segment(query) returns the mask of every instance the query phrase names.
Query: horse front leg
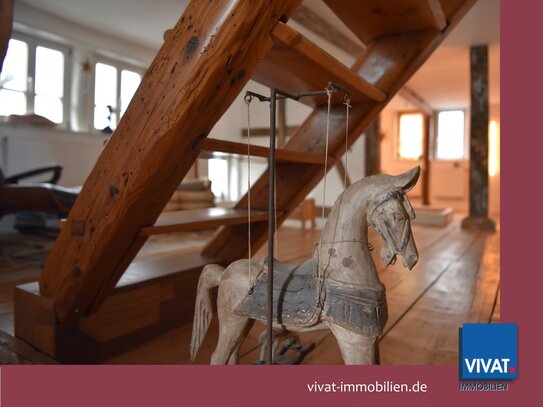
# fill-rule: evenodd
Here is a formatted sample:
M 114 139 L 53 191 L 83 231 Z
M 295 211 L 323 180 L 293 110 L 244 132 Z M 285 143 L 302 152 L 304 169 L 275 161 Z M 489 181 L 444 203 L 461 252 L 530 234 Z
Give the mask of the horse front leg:
M 351 365 L 374 364 L 378 363 L 376 351 L 377 341 L 378 337 L 368 337 L 351 331 L 335 324 L 330 324 L 329 326 L 337 341 L 341 351 L 344 362 L 347 365 Z

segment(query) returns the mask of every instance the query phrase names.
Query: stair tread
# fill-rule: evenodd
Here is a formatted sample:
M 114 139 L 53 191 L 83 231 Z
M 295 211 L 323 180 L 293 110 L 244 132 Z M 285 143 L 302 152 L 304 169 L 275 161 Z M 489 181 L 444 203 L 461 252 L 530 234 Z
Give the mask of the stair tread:
M 139 231 L 139 236 L 146 236 L 192 230 L 213 228 L 224 225 L 230 225 L 247 223 L 247 209 L 223 208 L 215 207 L 213 208 L 195 209 L 189 210 L 166 212 L 162 213 L 157 220 L 154 225 L 144 227 Z M 251 210 L 251 222 L 267 220 L 267 211 L 255 210 Z
M 243 155 L 247 155 L 247 144 L 218 139 L 206 138 L 201 143 L 199 146 L 200 150 L 211 152 L 219 152 Z M 324 156 L 316 154 L 283 149 L 277 149 L 275 157 L 277 161 L 304 163 L 322 165 L 324 164 Z M 261 146 L 250 145 L 250 154 L 253 156 L 264 157 L 268 157 L 269 152 L 269 148 Z
M 135 286 L 137 284 L 142 284 L 166 277 L 170 275 L 203 268 L 206 264 L 221 263 L 221 260 L 215 257 L 201 255 L 198 250 L 187 252 L 178 252 L 176 251 L 167 253 L 158 257 L 143 259 L 135 258 L 116 285 L 115 290 L 120 290 Z
M 374 40 L 386 36 L 422 30 L 434 30 L 441 31 L 446 27 L 447 23 L 442 9 L 439 0 L 386 0 L 362 2 L 358 0 L 345 0 L 341 1 L 331 0 L 325 0 L 326 4 L 363 43 L 368 44 Z
M 121 278 L 117 283 L 115 287 L 115 291 L 124 290 L 139 284 L 149 283 L 174 274 L 200 269 L 208 264 L 221 264 L 222 262 L 219 258 L 201 255 L 199 250 L 184 252 L 174 251 L 168 252 L 158 257 L 146 258 L 140 258 L 136 257 L 126 270 Z M 17 288 L 31 293 L 36 295 L 40 295 L 40 291 L 38 282 L 32 282 L 18 285 Z
M 324 89 L 330 81 L 349 90 L 353 102 L 384 101 L 386 97 L 384 93 L 363 79 L 350 69 L 309 40 L 287 25 L 279 22 L 271 32 L 274 45 L 254 75 L 252 79 L 269 87 L 274 87 L 293 94 Z M 326 104 L 327 99 L 326 95 L 314 97 L 302 97 L 299 102 L 314 106 Z M 343 94 L 333 95 L 332 102 L 336 104 L 343 102 Z

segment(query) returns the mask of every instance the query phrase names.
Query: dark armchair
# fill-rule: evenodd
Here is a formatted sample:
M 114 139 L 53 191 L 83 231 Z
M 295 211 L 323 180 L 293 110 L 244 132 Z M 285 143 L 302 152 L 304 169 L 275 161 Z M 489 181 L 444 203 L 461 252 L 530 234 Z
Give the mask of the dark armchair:
M 79 188 L 67 188 L 56 185 L 56 183 L 59 179 L 62 171 L 62 166 L 55 164 L 42 167 L 8 177 L 3 177 L 5 176 L 0 168 L 0 217 L 6 214 L 22 212 L 39 212 L 66 216 L 73 204 L 79 192 Z M 51 173 L 51 177 L 47 182 L 41 183 L 18 183 L 22 180 L 46 173 Z

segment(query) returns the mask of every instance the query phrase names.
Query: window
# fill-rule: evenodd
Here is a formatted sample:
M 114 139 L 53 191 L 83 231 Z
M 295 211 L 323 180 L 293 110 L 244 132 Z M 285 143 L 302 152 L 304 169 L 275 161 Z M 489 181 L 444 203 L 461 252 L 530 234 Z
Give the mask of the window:
M 130 101 L 137 89 L 141 81 L 142 75 L 142 70 L 137 68 L 118 63 L 100 61 L 95 64 L 94 87 L 94 129 L 107 131 L 115 129 L 120 119 L 124 113 Z
M 451 160 L 456 160 L 463 159 L 465 156 L 464 150 L 465 128 L 464 112 L 460 110 L 453 110 L 451 111 L 443 111 L 438 113 L 437 126 L 437 135 L 436 142 L 437 146 L 436 153 L 436 159 Z
M 398 152 L 399 158 L 417 160 L 421 158 L 423 153 L 424 114 L 420 113 L 400 113 L 399 118 L 399 133 Z
M 228 196 L 228 185 L 229 187 L 228 178 L 228 161 L 226 156 L 221 158 L 220 154 L 218 157 L 209 159 L 208 162 L 208 177 L 211 182 L 211 188 L 214 195 L 221 200 L 225 200 Z
M 66 122 L 66 73 L 69 53 L 66 47 L 39 40 L 34 38 L 14 36 L 9 42 L 6 56 L 0 80 L 0 115 L 34 113 L 45 117 L 58 124 Z

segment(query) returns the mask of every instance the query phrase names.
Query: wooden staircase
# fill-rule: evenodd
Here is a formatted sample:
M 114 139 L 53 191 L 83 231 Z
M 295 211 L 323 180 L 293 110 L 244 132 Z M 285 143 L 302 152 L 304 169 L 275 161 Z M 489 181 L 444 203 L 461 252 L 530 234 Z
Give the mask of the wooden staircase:
M 237 0 L 206 3 L 192 1 L 175 27 L 166 34 L 165 42 L 145 76 L 130 105 L 87 180 L 53 249 L 38 283 L 17 287 L 15 297 L 15 325 L 16 335 L 58 360 L 66 362 L 86 362 L 98 360 L 110 353 L 190 321 L 198 276 L 202 266 L 210 262 L 227 263 L 247 256 L 247 197 L 243 197 L 233 209 L 214 209 L 159 215 L 177 186 L 202 150 L 246 154 L 247 145 L 206 138 L 211 129 L 230 105 L 249 79 L 292 93 L 323 89 L 330 80 L 352 91 L 352 106 L 349 125 L 350 145 L 358 138 L 395 94 L 424 62 L 473 4 L 475 0 L 359 0 L 325 1 L 367 47 L 351 68 L 347 67 L 286 24 L 302 0 L 247 1 Z M 278 223 L 282 223 L 323 177 L 325 142 L 322 135 L 326 120 L 326 100 L 322 96 L 301 100 L 315 109 L 283 148 L 277 151 L 277 195 Z M 135 256 L 149 235 L 218 226 L 218 231 L 201 253 L 183 254 L 160 260 L 138 261 Z M 266 171 L 252 186 L 252 245 L 257 248 L 266 241 L 267 225 L 268 180 Z M 345 150 L 344 108 L 341 96 L 333 98 L 330 121 L 329 169 Z M 267 148 L 251 147 L 252 155 L 267 156 Z

